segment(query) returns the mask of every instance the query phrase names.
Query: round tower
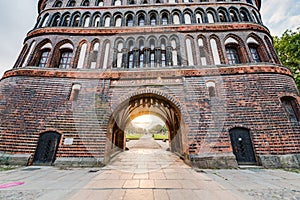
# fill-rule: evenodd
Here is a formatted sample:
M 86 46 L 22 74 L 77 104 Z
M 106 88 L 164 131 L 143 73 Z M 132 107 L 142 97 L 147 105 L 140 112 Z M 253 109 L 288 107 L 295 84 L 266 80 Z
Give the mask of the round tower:
M 261 165 L 265 167 L 299 167 L 300 160 L 299 111 L 299 95 L 290 70 L 281 65 L 272 44 L 272 38 L 268 29 L 263 25 L 260 14 L 261 0 L 39 0 L 38 5 L 39 15 L 34 29 L 30 31 L 25 39 L 23 48 L 12 70 L 7 71 L 1 80 L 0 110 L 1 118 L 1 131 L 0 150 L 12 163 L 31 164 L 46 164 L 84 166 L 92 166 L 106 164 L 114 154 L 126 149 L 125 129 L 133 118 L 146 114 L 155 115 L 162 119 L 168 127 L 170 150 L 194 166 L 213 168 L 235 168 L 243 164 Z

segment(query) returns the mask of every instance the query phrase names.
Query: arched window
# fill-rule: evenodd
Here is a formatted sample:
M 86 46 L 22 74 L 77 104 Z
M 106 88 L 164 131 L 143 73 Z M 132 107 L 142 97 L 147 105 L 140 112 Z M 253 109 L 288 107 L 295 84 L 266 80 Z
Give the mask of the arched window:
M 241 63 L 240 60 L 239 53 L 238 55 L 238 50 L 236 46 L 237 45 L 234 45 L 230 44 L 226 46 L 226 54 L 229 64 L 237 64 Z
M 70 20 L 70 15 L 68 14 L 64 16 L 62 22 L 61 26 L 65 26 L 65 27 L 69 26 Z
M 153 68 L 155 67 L 155 40 L 153 39 L 151 39 L 149 43 L 150 45 L 150 67 Z
M 107 69 L 108 68 L 109 60 L 109 56 L 110 44 L 108 41 L 106 44 L 105 42 L 104 48 L 104 52 L 103 56 L 104 54 L 103 61 L 103 69 Z
M 298 122 L 300 118 L 299 113 L 299 107 L 296 99 L 295 98 L 286 96 L 287 97 L 282 97 L 281 100 L 282 105 L 285 111 L 288 116 L 289 120 L 292 122 Z
M 59 68 L 64 69 L 69 69 L 71 65 L 71 62 L 73 54 L 73 50 L 71 49 L 66 48 L 62 48 L 61 50 L 60 48 L 60 53 Z
M 216 39 L 212 38 L 210 41 L 211 48 L 213 57 L 214 64 L 216 65 L 221 64 L 220 57 L 219 53 Z
M 241 11 L 240 12 L 241 16 L 241 20 L 244 22 L 249 22 L 250 21 L 247 13 L 243 10 Z
M 47 24 L 49 19 L 49 14 L 46 14 L 43 18 L 41 22 L 41 27 L 46 27 Z
M 135 0 L 128 0 L 128 4 L 131 5 L 132 5 L 136 4 Z
M 192 42 L 190 38 L 187 38 L 186 40 L 186 44 L 187 60 L 187 65 L 189 66 L 193 66 L 194 64 L 193 50 L 192 46 Z
M 74 7 L 76 5 L 76 1 L 74 0 L 70 0 L 67 5 L 67 7 Z
M 180 24 L 180 18 L 178 14 L 177 13 L 173 15 L 173 23 L 176 25 Z
M 58 26 L 60 21 L 60 15 L 59 14 L 55 14 L 53 18 L 52 17 L 52 21 L 51 26 L 54 27 Z
M 209 82 L 206 82 L 206 86 L 208 90 L 209 96 L 210 97 L 216 97 L 216 91 L 215 87 L 216 89 L 215 82 L 211 81 L 207 81 Z
M 122 18 L 119 16 L 118 15 L 115 19 L 115 26 L 117 27 L 121 27 L 122 23 Z
M 223 11 L 219 11 L 218 15 L 219 14 L 220 23 L 221 22 L 226 22 L 226 20 L 227 22 L 226 17 Z
M 150 18 L 150 25 L 153 26 L 157 25 L 157 20 L 155 15 L 151 15 Z
M 82 6 L 89 6 L 90 4 L 89 0 L 83 0 L 83 1 L 81 5 Z
M 210 12 L 208 12 L 207 15 L 208 23 L 214 23 L 215 22 L 213 14 Z
M 117 52 L 118 50 L 117 55 L 117 68 L 121 68 L 122 64 L 122 60 L 123 52 L 122 54 L 123 46 L 123 42 L 119 42 L 117 46 Z
M 200 60 L 202 65 L 207 65 L 207 61 L 204 47 L 204 43 L 202 38 L 199 38 L 198 41 L 199 50 L 200 54 Z
M 104 6 L 104 1 L 102 0 L 96 0 L 95 5 L 96 6 L 100 6 L 98 7 Z
M 141 4 L 148 4 L 148 1 L 146 0 L 141 0 Z
M 177 66 L 178 65 L 178 61 L 177 46 L 176 41 L 174 38 L 172 41 L 171 39 L 172 54 L 172 58 L 173 66 Z
M 104 22 L 104 27 L 110 27 L 110 16 L 106 16 Z
M 126 22 L 126 26 L 130 27 L 133 26 L 133 22 L 134 24 L 133 20 L 133 16 L 131 14 L 127 16 Z
M 93 23 L 93 27 L 99 27 L 100 25 L 100 15 L 99 17 L 98 15 L 94 17 Z
M 163 25 L 167 25 L 168 23 L 168 16 L 165 12 L 162 16 L 161 21 L 162 19 L 161 24 Z
M 72 26 L 74 27 L 78 27 L 79 25 L 80 20 L 80 16 L 79 15 L 75 15 L 77 16 L 74 16 L 74 18 Z
M 34 41 L 33 41 L 30 46 L 30 48 L 28 52 L 27 51 L 26 56 L 22 65 L 22 67 L 28 66 L 27 65 L 28 63 L 31 58 L 31 53 L 32 55 L 33 50 L 35 47 L 36 42 Z
M 48 61 L 49 57 L 49 56 L 51 49 L 47 48 L 46 49 L 42 49 L 40 55 L 40 57 L 38 65 L 39 67 L 44 68 L 46 65 Z
M 62 1 L 59 0 L 57 1 L 53 4 L 53 7 L 62 7 Z
M 84 20 L 83 27 L 89 27 L 90 23 L 90 16 L 86 15 L 88 16 L 84 16 Z
M 120 0 L 116 0 L 115 2 L 115 6 L 119 6 L 122 5 L 122 1 Z
M 249 43 L 251 44 L 248 44 L 251 55 L 252 58 L 255 63 L 260 62 L 261 62 L 261 59 L 258 52 L 258 45 L 253 43 Z
M 201 14 L 197 13 L 196 14 L 196 22 L 199 24 L 203 23 L 202 16 Z
M 139 27 L 140 26 L 144 26 L 145 24 L 145 18 L 142 14 L 140 17 L 139 15 L 138 22 Z
M 80 69 L 84 68 L 84 66 L 86 58 L 87 44 L 85 43 L 84 42 L 80 48 L 80 53 L 78 63 L 77 68 Z
M 92 50 L 93 48 L 93 50 L 90 57 L 91 57 L 90 60 L 91 60 L 90 67 L 91 69 L 95 69 L 97 66 L 98 54 L 99 48 L 99 44 L 100 46 L 99 42 L 95 42 L 93 45 Z
M 166 62 L 166 41 L 163 37 L 163 39 L 161 39 L 161 67 L 166 67 L 167 63 Z
M 238 22 L 239 21 L 237 15 L 235 11 L 231 10 L 230 13 L 231 21 L 234 22 Z
M 191 18 L 190 14 L 186 13 L 184 15 L 185 24 L 191 24 Z

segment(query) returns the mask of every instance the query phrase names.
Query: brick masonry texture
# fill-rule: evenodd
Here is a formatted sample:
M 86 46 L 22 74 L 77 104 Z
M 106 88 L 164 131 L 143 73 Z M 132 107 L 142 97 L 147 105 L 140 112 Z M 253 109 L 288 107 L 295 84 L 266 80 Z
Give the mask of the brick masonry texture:
M 257 73 L 225 74 L 206 76 L 179 76 L 175 78 L 179 80 L 178 84 L 162 85 L 154 85 L 136 84 L 125 87 L 120 83 L 129 80 L 108 78 L 97 79 L 93 78 L 55 77 L 47 78 L 38 76 L 17 75 L 18 69 L 7 73 L 1 81 L 0 109 L 1 121 L 0 151 L 11 154 L 34 154 L 40 134 L 46 131 L 56 131 L 63 135 L 58 149 L 57 157 L 92 157 L 104 161 L 106 157 L 106 147 L 112 143 L 108 140 L 107 129 L 109 120 L 114 110 L 124 99 L 142 88 L 150 93 L 155 92 L 168 98 L 172 97 L 174 102 L 178 102 L 186 130 L 182 133 L 183 145 L 183 151 L 186 156 L 197 155 L 224 155 L 232 152 L 229 130 L 235 127 L 243 127 L 250 130 L 256 156 L 265 155 L 279 155 L 300 153 L 300 122 L 291 122 L 281 104 L 280 97 L 291 96 L 300 99 L 292 77 L 286 74 L 274 73 Z M 82 85 L 77 102 L 68 100 L 74 83 L 78 83 Z M 209 97 L 206 85 L 207 80 L 216 82 L 217 97 Z M 64 138 L 74 138 L 74 145 L 63 145 Z M 174 82 L 174 78 L 166 75 L 163 79 Z M 139 78 L 133 78 L 130 80 L 142 80 Z M 36 70 L 37 75 L 40 70 Z M 142 74 L 147 72 L 138 72 Z

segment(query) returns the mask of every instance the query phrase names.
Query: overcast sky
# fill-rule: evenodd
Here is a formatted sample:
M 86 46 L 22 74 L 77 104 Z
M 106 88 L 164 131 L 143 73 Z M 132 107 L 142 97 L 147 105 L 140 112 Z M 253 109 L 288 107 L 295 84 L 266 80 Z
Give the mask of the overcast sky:
M 32 29 L 36 21 L 37 13 L 37 4 L 38 0 L 20 0 L 16 1 L 8 0 L 0 0 L 0 48 L 0 78 L 6 70 L 11 69 L 16 60 L 23 45 L 24 39 L 28 31 Z M 268 27 L 273 35 L 280 35 L 287 29 L 294 29 L 300 26 L 300 0 L 263 0 L 261 13 L 262 15 L 264 24 Z

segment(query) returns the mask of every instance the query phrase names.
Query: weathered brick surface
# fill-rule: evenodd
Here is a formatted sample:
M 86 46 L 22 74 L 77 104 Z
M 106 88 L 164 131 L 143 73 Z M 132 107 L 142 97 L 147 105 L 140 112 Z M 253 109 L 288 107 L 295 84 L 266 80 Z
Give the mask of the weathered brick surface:
M 231 69 L 232 74 L 227 73 L 217 75 L 203 76 L 200 69 L 198 75 L 190 76 L 182 76 L 183 72 L 175 76 L 162 75 L 164 80 L 168 80 L 172 83 L 177 80 L 177 84 L 162 85 L 148 84 L 142 82 L 124 87 L 120 87 L 129 79 L 117 77 L 119 79 L 107 78 L 98 79 L 94 78 L 78 78 L 70 71 L 70 76 L 49 78 L 40 76 L 17 75 L 19 70 L 8 72 L 1 81 L 0 109 L 1 119 L 0 151 L 15 154 L 34 154 L 40 134 L 46 131 L 56 131 L 63 136 L 59 146 L 57 157 L 92 157 L 105 159 L 106 146 L 111 144 L 107 139 L 107 129 L 110 117 L 119 104 L 134 94 L 152 93 L 163 96 L 179 107 L 183 120 L 181 137 L 183 141 L 182 152 L 188 155 L 214 155 L 231 153 L 232 149 L 229 134 L 229 130 L 234 127 L 242 127 L 250 129 L 256 156 L 263 155 L 279 155 L 300 153 L 300 122 L 290 122 L 280 102 L 280 97 L 287 96 L 292 96 L 298 99 L 298 92 L 291 76 L 284 73 L 244 73 Z M 69 97 L 73 83 L 80 83 L 82 87 L 77 101 L 70 101 Z M 216 81 L 217 97 L 209 97 L 205 83 L 210 80 Z M 64 138 L 74 138 L 74 145 L 63 145 Z M 141 76 L 146 72 L 139 72 Z M 35 74 L 40 74 L 38 69 Z M 95 76 L 101 76 L 95 72 Z M 134 78 L 130 80 L 142 80 Z

